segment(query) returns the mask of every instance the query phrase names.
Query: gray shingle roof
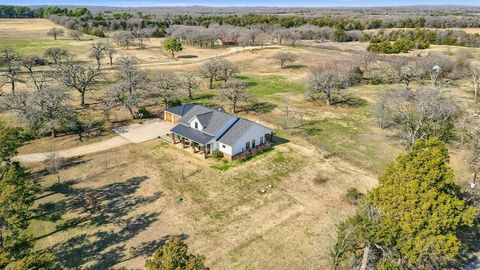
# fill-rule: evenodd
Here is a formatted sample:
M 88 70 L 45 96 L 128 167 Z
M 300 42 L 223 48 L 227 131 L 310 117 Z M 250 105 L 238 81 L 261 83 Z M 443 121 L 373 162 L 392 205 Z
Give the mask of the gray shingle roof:
M 206 113 L 213 111 L 212 109 L 199 105 L 195 105 L 186 113 L 183 115 L 179 122 L 184 124 L 185 125 L 189 125 L 190 120 L 194 118 L 196 116 L 201 114 Z
M 201 125 L 205 128 L 207 126 L 211 119 L 213 114 L 213 111 L 212 111 L 197 115 L 196 116 Z
M 271 132 L 271 130 L 259 124 L 245 119 L 239 118 L 218 140 L 218 141 L 227 145 L 233 145 L 252 127 L 256 125 L 262 126 L 266 131 L 267 134 L 267 132 Z
M 256 125 L 262 126 L 265 129 L 266 133 L 271 132 L 271 130 L 257 123 L 225 113 L 225 111 L 216 109 L 211 109 L 201 105 L 188 104 L 170 108 L 167 111 L 180 115 L 184 114 L 175 127 L 171 129 L 171 132 L 179 135 L 201 144 L 206 144 L 212 140 L 217 133 L 227 127 L 228 123 L 233 123 L 224 133 L 220 135 L 219 142 L 229 145 L 234 145 L 236 141 L 240 139 L 250 128 Z M 203 131 L 200 131 L 190 127 L 190 121 L 195 117 L 198 119 L 203 127 Z
M 186 126 L 182 124 L 179 124 L 170 130 L 172 132 L 188 139 L 193 141 L 204 145 L 211 141 L 214 137 L 197 130 L 190 127 L 191 126 Z
M 239 118 L 238 117 L 230 115 L 226 113 L 219 111 L 214 110 L 216 111 L 213 111 L 208 124 L 204 127 L 203 131 L 207 133 L 215 135 L 216 134 L 222 129 L 231 121 L 232 121 Z
M 185 125 L 189 125 L 190 120 L 192 120 L 195 116 L 199 120 L 203 128 L 203 132 L 214 135 L 222 129 L 229 121 L 238 118 L 226 113 L 222 110 L 211 109 L 200 105 L 195 105 L 181 118 L 180 123 Z
M 188 112 L 191 109 L 196 106 L 200 106 L 199 105 L 191 104 L 186 104 L 182 105 L 168 108 L 164 111 L 170 112 L 177 115 L 182 116 Z

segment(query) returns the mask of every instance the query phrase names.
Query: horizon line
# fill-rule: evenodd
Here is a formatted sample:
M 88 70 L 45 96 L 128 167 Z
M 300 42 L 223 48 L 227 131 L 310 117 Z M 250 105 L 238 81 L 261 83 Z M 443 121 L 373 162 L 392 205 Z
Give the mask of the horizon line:
M 262 5 L 229 6 L 227 5 L 205 5 L 187 4 L 183 5 L 177 3 L 173 5 L 167 5 L 163 4 L 159 5 L 146 5 L 144 6 L 140 5 L 135 6 L 125 5 L 126 6 L 118 5 L 99 5 L 91 4 L 87 5 L 75 4 L 68 5 L 64 4 L 59 5 L 51 4 L 18 5 L 12 4 L 0 4 L 0 6 L 5 6 L 9 5 L 14 6 L 37 7 L 51 6 L 52 7 L 90 7 L 121 8 L 176 8 L 174 7 L 183 8 L 189 7 L 193 8 L 195 7 L 208 8 L 293 8 L 325 8 L 329 9 L 338 8 L 386 8 L 399 7 L 397 8 L 406 7 L 480 7 L 480 5 L 464 4 L 466 5 L 458 4 L 446 4 L 418 5 L 378 5 L 380 6 L 372 5 L 373 6 L 367 5 L 361 6 L 349 5 L 327 6 L 300 6 Z

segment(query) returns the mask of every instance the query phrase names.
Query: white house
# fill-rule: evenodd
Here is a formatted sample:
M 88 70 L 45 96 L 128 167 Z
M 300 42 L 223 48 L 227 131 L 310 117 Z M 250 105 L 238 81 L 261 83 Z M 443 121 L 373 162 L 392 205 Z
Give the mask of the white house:
M 258 123 L 231 115 L 227 113 L 222 109 L 212 109 L 201 105 L 189 104 L 182 105 L 170 108 L 164 111 L 164 120 L 177 124 L 170 130 L 173 142 L 174 143 L 180 142 L 184 145 L 191 145 L 195 149 L 202 151 L 206 154 L 214 150 L 218 150 L 222 152 L 224 156 L 229 159 L 236 159 L 243 153 L 250 153 L 263 148 L 272 137 L 272 130 Z

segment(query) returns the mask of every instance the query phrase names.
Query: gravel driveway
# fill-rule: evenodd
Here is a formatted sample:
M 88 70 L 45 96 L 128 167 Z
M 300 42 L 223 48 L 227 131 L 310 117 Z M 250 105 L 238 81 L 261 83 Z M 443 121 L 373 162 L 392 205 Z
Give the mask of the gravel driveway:
M 85 155 L 102 151 L 122 146 L 131 143 L 139 143 L 158 138 L 160 136 L 165 136 L 173 125 L 169 122 L 157 119 L 149 120 L 141 124 L 134 124 L 113 130 L 119 135 L 112 138 L 106 139 L 106 140 L 77 147 L 73 148 L 56 151 L 59 156 L 64 158 L 68 158 Z M 15 160 L 21 162 L 43 162 L 47 157 L 48 153 L 33 153 L 15 156 Z
M 150 120 L 146 121 L 141 124 L 134 124 L 124 127 L 114 129 L 114 132 L 133 143 L 140 143 L 154 139 L 155 139 L 161 136 L 165 136 L 173 126 L 171 123 L 159 119 Z

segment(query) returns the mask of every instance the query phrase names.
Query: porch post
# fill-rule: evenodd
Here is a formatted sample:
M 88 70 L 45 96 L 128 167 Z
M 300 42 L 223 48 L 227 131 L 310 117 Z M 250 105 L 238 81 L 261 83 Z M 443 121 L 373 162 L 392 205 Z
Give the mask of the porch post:
M 204 158 L 208 157 L 207 156 L 206 146 L 204 144 L 203 149 Z
M 196 152 L 195 145 L 194 141 L 193 143 L 192 141 L 192 145 L 193 153 L 195 153 Z
M 174 144 L 176 144 L 176 138 L 174 137 L 176 137 L 174 133 L 171 134 L 171 135 L 173 143 Z
M 184 149 L 186 147 L 185 144 L 185 138 L 183 137 L 181 138 L 182 148 Z

